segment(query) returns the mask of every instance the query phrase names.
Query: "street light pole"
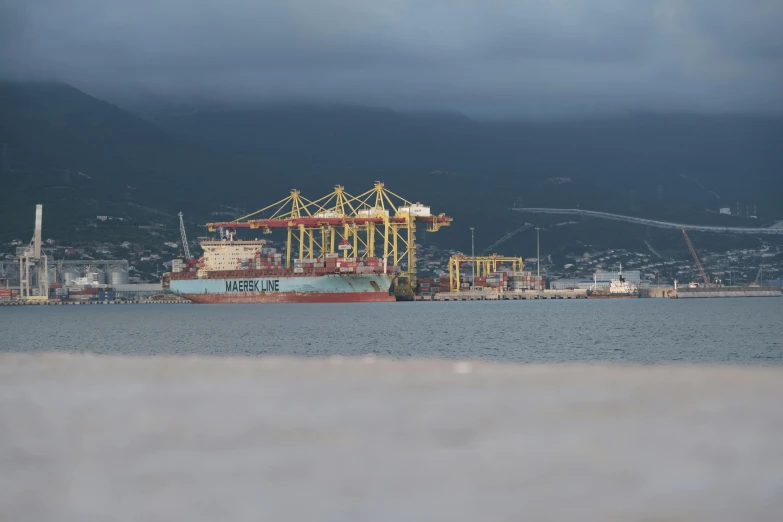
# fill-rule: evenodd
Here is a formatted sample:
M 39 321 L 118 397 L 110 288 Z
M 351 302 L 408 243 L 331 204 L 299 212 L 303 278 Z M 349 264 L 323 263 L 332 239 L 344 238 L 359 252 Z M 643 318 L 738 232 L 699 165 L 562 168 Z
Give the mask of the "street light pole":
M 472 289 L 475 289 L 476 265 L 475 255 L 474 240 L 474 227 L 470 227 L 471 233 L 471 246 L 472 268 L 472 280 L 471 285 Z

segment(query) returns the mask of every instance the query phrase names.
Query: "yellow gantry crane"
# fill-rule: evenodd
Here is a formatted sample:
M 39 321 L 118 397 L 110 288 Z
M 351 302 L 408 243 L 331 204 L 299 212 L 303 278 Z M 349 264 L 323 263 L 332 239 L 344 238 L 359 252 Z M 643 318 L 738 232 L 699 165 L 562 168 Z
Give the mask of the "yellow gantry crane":
M 519 272 L 523 270 L 524 264 L 521 257 L 510 257 L 494 254 L 490 256 L 467 256 L 460 254 L 450 257 L 449 264 L 449 273 L 450 291 L 455 292 L 460 290 L 460 265 L 466 263 L 475 263 L 476 267 L 476 277 L 485 277 L 491 273 L 497 272 L 498 266 L 505 263 L 510 263 L 513 272 Z
M 292 189 L 289 196 L 273 204 L 230 222 L 207 223 L 208 230 L 227 229 L 235 232 L 239 228 L 260 229 L 266 234 L 271 233 L 273 228 L 285 228 L 287 232 L 286 253 L 286 267 L 290 268 L 292 252 L 297 253 L 300 259 L 312 259 L 340 251 L 344 257 L 381 257 L 385 263 L 398 267 L 403 260 L 407 263 L 405 285 L 410 290 L 415 286 L 416 272 L 416 255 L 415 244 L 417 224 L 425 225 L 427 231 L 435 232 L 444 226 L 448 226 L 452 219 L 444 214 L 434 215 L 427 206 L 409 201 L 386 189 L 382 182 L 375 182 L 373 188 L 357 196 L 348 193 L 339 184 L 332 193 L 315 200 L 310 200 L 302 196 L 298 190 Z

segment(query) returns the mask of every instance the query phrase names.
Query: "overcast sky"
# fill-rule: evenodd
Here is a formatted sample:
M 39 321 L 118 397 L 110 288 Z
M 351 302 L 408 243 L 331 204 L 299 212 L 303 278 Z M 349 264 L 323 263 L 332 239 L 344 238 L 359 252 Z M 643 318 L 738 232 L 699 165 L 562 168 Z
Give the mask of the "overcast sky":
M 61 79 L 99 96 L 139 93 L 245 101 L 297 101 L 351 103 L 406 109 L 456 110 L 475 116 L 536 116 L 613 112 L 631 110 L 688 110 L 718 112 L 783 112 L 783 0 L 183 0 L 0 0 L 0 72 L 3 76 Z

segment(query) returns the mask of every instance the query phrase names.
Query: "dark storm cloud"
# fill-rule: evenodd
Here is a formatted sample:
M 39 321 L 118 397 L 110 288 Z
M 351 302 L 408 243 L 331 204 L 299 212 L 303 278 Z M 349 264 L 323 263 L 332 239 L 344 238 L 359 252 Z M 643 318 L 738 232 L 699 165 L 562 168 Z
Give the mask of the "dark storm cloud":
M 782 3 L 778 0 L 663 0 L 655 1 L 611 0 L 423 0 L 279 0 L 1 0 L 0 57 L 4 76 L 58 78 L 99 94 L 126 94 L 132 91 L 244 101 L 322 101 L 413 108 L 455 109 L 475 114 L 508 115 L 563 114 L 637 109 L 731 111 L 783 111 Z

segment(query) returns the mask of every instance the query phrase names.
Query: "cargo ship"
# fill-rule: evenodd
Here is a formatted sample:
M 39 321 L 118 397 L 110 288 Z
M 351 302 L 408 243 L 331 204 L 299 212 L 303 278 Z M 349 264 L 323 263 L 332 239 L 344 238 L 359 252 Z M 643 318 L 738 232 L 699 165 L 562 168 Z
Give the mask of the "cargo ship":
M 594 285 L 588 292 L 588 297 L 595 298 L 637 298 L 641 296 L 637 285 L 626 280 L 622 273 L 622 265 L 620 265 L 618 277 L 611 279 L 609 290 L 598 289 L 597 282 L 594 275 Z
M 389 267 L 379 258 L 347 258 L 335 253 L 316 258 L 294 259 L 292 267 L 283 266 L 283 256 L 273 248 L 268 248 L 263 240 L 237 240 L 231 239 L 201 241 L 203 258 L 175 261 L 170 273 L 164 274 L 163 286 L 171 292 L 195 303 L 287 303 L 392 302 L 396 300 L 392 290 L 392 285 L 399 272 L 396 267 Z

